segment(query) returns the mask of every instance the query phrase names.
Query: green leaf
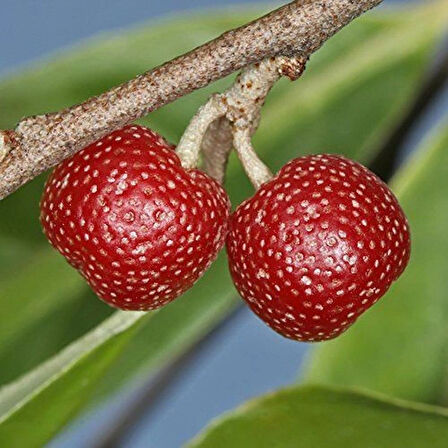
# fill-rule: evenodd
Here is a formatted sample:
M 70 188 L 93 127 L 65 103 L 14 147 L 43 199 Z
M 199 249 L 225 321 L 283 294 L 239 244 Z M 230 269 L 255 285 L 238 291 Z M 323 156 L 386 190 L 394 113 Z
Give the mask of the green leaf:
M 108 394 L 127 381 L 133 376 L 146 382 L 150 372 L 162 367 L 175 357 L 180 355 L 193 346 L 202 336 L 206 334 L 234 309 L 240 303 L 231 284 L 230 276 L 227 269 L 227 261 L 223 252 L 205 275 L 197 284 L 180 299 L 158 311 L 147 325 L 141 325 L 133 340 L 121 354 L 115 365 L 111 368 L 102 380 L 96 395 L 101 396 Z
M 103 320 L 112 310 L 103 306 L 89 289 L 82 278 L 61 257 L 57 256 L 51 248 L 40 249 L 21 269 L 15 269 L 12 275 L 0 280 L 0 308 L 2 312 L 0 331 L 0 362 L 2 367 L 0 373 L 0 385 L 12 380 L 63 348 L 67 344 L 81 336 Z
M 421 150 L 407 166 L 401 170 L 392 183 L 392 188 L 397 194 L 410 222 L 412 241 L 412 253 L 410 263 L 402 278 L 394 284 L 385 297 L 353 326 L 348 332 L 336 340 L 318 346 L 312 354 L 305 378 L 313 382 L 364 387 L 398 397 L 435 403 L 440 402 L 445 398 L 441 393 L 446 384 L 447 349 L 448 339 L 446 324 L 448 317 L 448 282 L 446 273 L 448 269 L 448 241 L 447 236 L 448 209 L 447 205 L 448 189 L 448 125 L 441 132 L 423 144 Z
M 0 408 L 0 446 L 13 446 L 27 447 L 42 446 L 46 440 L 58 431 L 83 403 L 85 397 L 93 391 L 105 370 L 130 339 L 137 327 L 129 328 L 141 318 L 142 312 L 117 312 L 99 327 L 65 349 L 56 357 L 50 360 L 16 382 L 0 390 L 1 395 Z M 147 319 L 152 315 L 148 312 L 143 319 Z M 32 396 L 38 396 L 39 400 L 32 400 Z M 25 431 L 23 422 L 28 422 Z M 65 407 L 60 405 L 67 402 Z
M 39 260 L 34 258 L 45 244 L 38 222 L 38 201 L 44 179 L 40 177 L 0 203 L 0 242 L 9 241 L 8 251 L 18 269 L 0 265 L 0 284 L 12 274 L 23 272 L 9 291 L 23 287 L 27 307 L 39 309 L 38 313 L 28 312 L 26 319 L 8 324 L 10 341 L 0 339 L 0 364 L 9 367 L 0 371 L 0 381 L 17 375 L 34 366 L 35 370 L 0 391 L 0 407 L 3 417 L 0 427 L 0 439 L 14 441 L 19 427 L 26 424 L 28 433 L 20 446 L 34 446 L 44 443 L 59 428 L 88 402 L 91 395 L 104 396 L 126 381 L 147 375 L 190 347 L 234 308 L 236 295 L 227 271 L 225 257 L 221 256 L 201 281 L 181 299 L 131 326 L 121 335 L 97 339 L 94 353 L 89 339 L 75 340 L 108 314 L 108 308 L 83 289 L 76 272 L 63 268 L 59 256 L 53 252 Z M 359 20 L 336 36 L 311 60 L 306 75 L 296 84 L 284 81 L 275 88 L 266 105 L 262 125 L 255 141 L 262 155 L 276 169 L 290 158 L 311 151 L 341 152 L 351 157 L 369 162 L 377 152 L 382 140 L 406 109 L 420 80 L 442 28 L 439 24 L 437 10 L 433 6 L 404 13 L 373 14 Z M 0 84 L 0 127 L 12 126 L 21 116 L 47 112 L 81 101 L 199 44 L 258 15 L 254 12 L 232 12 L 179 19 L 155 27 L 145 28 L 87 46 Z M 231 81 L 223 80 L 158 111 L 143 121 L 175 142 L 197 108 L 212 91 L 221 90 Z M 227 185 L 235 204 L 250 195 L 252 189 L 234 159 L 230 165 Z M 13 316 L 18 306 L 10 294 L 1 305 L 7 307 L 5 315 Z M 104 327 L 121 320 L 115 315 L 93 331 L 104 335 Z M 66 364 L 65 350 L 58 354 L 62 346 L 69 350 L 76 346 L 76 355 Z M 76 392 L 76 399 L 61 392 L 61 388 L 71 388 Z M 20 345 L 20 362 L 14 363 L 14 349 Z M 41 277 L 41 289 L 32 289 Z M 53 423 L 43 425 L 42 420 L 53 419 Z M 61 271 L 51 271 L 53 262 Z M 32 336 L 45 333 L 43 340 Z M 53 291 L 48 300 L 46 288 Z M 52 356 L 48 363 L 37 365 Z M 6 259 L 0 250 L 0 260 Z
M 235 305 L 235 301 L 229 296 L 218 296 L 211 301 L 210 291 L 220 287 L 223 257 L 220 258 L 191 291 L 186 293 L 182 299 L 157 312 L 146 313 L 138 312 L 117 312 L 89 333 L 71 344 L 55 356 L 18 380 L 0 389 L 0 446 L 7 446 L 7 441 L 21 447 L 40 446 L 57 432 L 86 402 L 93 395 L 101 396 L 124 380 L 123 375 L 127 375 L 140 366 L 143 361 L 152 368 L 158 360 L 161 364 L 189 347 L 204 332 Z M 17 431 L 23 424 L 27 425 L 28 431 Z M 205 307 L 205 300 L 209 302 L 205 313 L 199 314 Z M 160 315 L 161 319 L 153 326 L 151 325 Z
M 48 249 L 39 251 L 31 262 L 26 265 L 23 269 L 17 270 L 12 275 L 0 282 L 0 308 L 2 312 L 0 331 L 0 356 L 2 368 L 0 384 L 10 381 L 20 373 L 33 365 L 33 360 L 36 356 L 39 346 L 35 344 L 33 352 L 16 348 L 23 346 L 20 342 L 22 335 L 34 327 L 34 323 L 40 320 L 42 316 L 47 317 L 50 310 L 56 310 L 71 302 L 82 291 L 86 291 L 86 286 L 79 276 L 73 275 L 72 270 L 60 257 L 54 257 L 53 252 Z M 59 334 L 53 341 L 58 344 L 57 349 L 61 349 L 68 341 L 63 342 Z M 35 334 L 31 336 L 42 342 L 43 336 L 40 331 L 37 339 Z M 11 353 L 11 362 L 7 362 L 5 353 Z M 61 288 L 65 293 L 63 297 L 60 293 Z M 39 275 L 34 275 L 37 270 Z M 83 333 L 75 335 L 79 337 Z M 76 327 L 80 327 L 79 323 Z
M 285 448 L 321 448 L 326 447 L 339 448 L 377 448 L 382 447 L 405 448 L 421 448 L 430 446 L 434 448 L 445 448 L 448 438 L 448 411 L 441 408 L 400 401 L 391 401 L 379 396 L 349 390 L 307 386 L 283 390 L 249 402 L 212 423 L 207 429 L 188 445 L 189 448 L 270 448 L 274 447 Z

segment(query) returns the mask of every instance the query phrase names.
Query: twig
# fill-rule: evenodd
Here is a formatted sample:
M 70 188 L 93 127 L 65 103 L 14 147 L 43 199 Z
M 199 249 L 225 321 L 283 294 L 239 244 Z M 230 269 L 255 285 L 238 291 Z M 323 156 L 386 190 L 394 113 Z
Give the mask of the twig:
M 83 103 L 57 113 L 27 118 L 19 123 L 11 140 L 11 149 L 0 164 L 0 199 L 4 198 L 25 183 L 104 135 L 176 99 L 246 66 L 277 55 L 308 57 L 341 28 L 366 11 L 379 4 L 383 0 L 296 0 L 245 26 L 228 32 L 208 43 L 101 95 L 90 99 Z

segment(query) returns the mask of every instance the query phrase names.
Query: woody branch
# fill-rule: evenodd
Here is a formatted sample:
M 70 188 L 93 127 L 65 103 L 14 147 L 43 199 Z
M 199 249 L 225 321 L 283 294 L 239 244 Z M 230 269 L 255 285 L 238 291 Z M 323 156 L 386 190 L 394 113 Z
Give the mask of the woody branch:
M 225 33 L 216 39 L 102 94 L 60 112 L 26 118 L 19 123 L 14 131 L 0 131 L 0 200 L 16 190 L 22 185 L 94 141 L 116 129 L 191 92 L 244 67 L 270 57 L 281 56 L 294 56 L 306 58 L 319 48 L 325 41 L 358 16 L 382 2 L 381 0 L 296 0 L 248 24 Z

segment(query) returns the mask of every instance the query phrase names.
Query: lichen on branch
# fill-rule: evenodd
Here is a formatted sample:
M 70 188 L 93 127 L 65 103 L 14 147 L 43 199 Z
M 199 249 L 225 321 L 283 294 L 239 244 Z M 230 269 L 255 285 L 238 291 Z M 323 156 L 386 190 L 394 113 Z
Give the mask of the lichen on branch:
M 364 12 L 379 4 L 383 0 L 296 0 L 246 25 L 223 34 L 216 39 L 100 95 L 87 100 L 83 103 L 55 113 L 26 118 L 19 123 L 14 131 L 8 131 L 10 143 L 7 153 L 3 151 L 4 157 L 0 164 L 0 200 L 9 195 L 22 185 L 99 138 L 172 101 L 244 67 L 274 56 L 297 56 L 306 58 L 320 47 L 327 39 Z

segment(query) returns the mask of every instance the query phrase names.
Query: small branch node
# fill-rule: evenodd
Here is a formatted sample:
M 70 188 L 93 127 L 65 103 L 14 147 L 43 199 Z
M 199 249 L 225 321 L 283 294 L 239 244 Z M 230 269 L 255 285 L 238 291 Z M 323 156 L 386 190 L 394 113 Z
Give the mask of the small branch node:
M 13 132 L 11 131 L 6 131 L 0 130 L 0 163 L 3 161 L 12 149 L 12 140 Z
M 283 76 L 287 77 L 292 81 L 299 79 L 305 70 L 309 57 L 297 56 L 293 57 L 289 57 L 279 56 L 278 58 L 280 74 Z

